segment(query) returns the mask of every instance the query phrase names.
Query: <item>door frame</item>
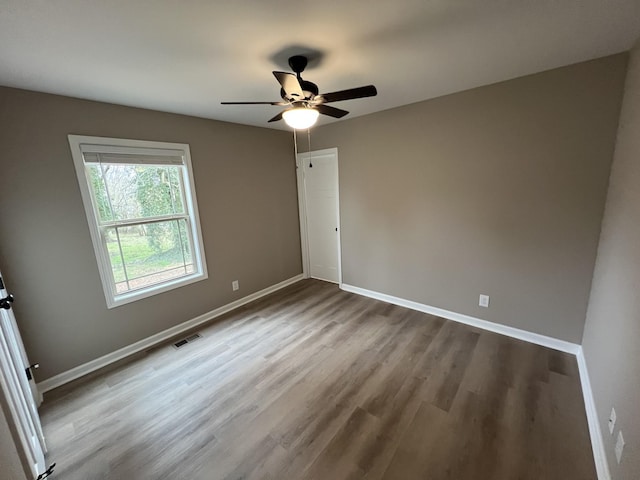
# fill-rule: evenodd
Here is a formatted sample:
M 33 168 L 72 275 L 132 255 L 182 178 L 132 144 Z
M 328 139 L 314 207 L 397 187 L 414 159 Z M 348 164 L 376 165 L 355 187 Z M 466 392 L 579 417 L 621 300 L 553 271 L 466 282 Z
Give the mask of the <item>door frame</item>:
M 15 375 L 20 373 L 12 371 L 15 366 L 8 347 L 8 341 L 3 332 L 0 332 L 0 408 L 4 409 L 4 414 L 13 438 L 12 438 L 27 477 L 36 477 L 46 469 L 44 458 L 39 458 L 34 441 L 40 442 L 39 438 L 29 438 L 31 430 L 37 436 L 37 428 L 32 423 L 33 421 L 27 404 L 22 402 L 20 397 L 24 394 L 19 383 L 19 378 Z
M 28 381 L 26 372 L 29 364 L 12 308 L 1 311 L 0 318 L 0 407 L 3 411 L 13 437 L 13 441 L 24 469 L 28 477 L 34 478 L 46 470 L 46 446 L 37 408 L 37 390 L 32 376 Z M 3 281 L 0 285 L 0 296 L 9 295 Z
M 9 429 L 10 435 L 8 444 L 13 443 L 17 455 L 20 461 L 24 474 L 24 478 L 34 478 L 38 475 L 34 470 L 34 461 L 33 456 L 29 454 L 30 443 L 22 423 L 25 418 L 24 412 L 17 403 L 15 399 L 17 388 L 14 380 L 10 375 L 8 361 L 8 352 L 4 351 L 3 345 L 0 345 L 0 411 L 2 411 L 6 423 Z
M 339 164 L 338 149 L 334 147 L 332 148 L 299 153 L 296 154 L 296 169 L 298 200 L 301 245 L 303 274 L 304 278 L 310 278 L 310 265 L 308 235 L 307 207 L 306 194 L 306 183 L 304 165 L 303 161 L 316 158 L 330 154 L 334 155 L 336 160 L 336 214 L 338 233 L 337 237 L 338 271 L 338 284 L 341 288 L 343 282 L 342 275 L 342 262 L 341 231 L 339 185 Z

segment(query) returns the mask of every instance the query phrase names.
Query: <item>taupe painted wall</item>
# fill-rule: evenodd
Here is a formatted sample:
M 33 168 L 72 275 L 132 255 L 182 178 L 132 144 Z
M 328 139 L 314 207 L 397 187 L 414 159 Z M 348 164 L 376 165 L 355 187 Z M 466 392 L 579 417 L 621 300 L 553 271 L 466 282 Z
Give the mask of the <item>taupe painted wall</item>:
M 615 154 L 588 310 L 583 341 L 583 347 L 613 480 L 636 480 L 640 472 L 640 222 L 640 43 L 632 51 L 628 72 Z M 621 464 L 617 464 L 614 453 L 615 438 L 621 427 L 626 444 Z M 614 437 L 609 434 L 607 423 L 611 407 L 615 407 L 618 419 Z
M 345 283 L 574 342 L 581 341 L 619 114 L 627 57 L 625 53 L 321 127 L 312 132 L 312 150 L 338 146 L 339 152 L 343 279 Z M 478 296 L 482 293 L 492 296 L 489 310 L 478 307 Z
M 39 381 L 106 354 L 239 298 L 301 273 L 300 248 L 296 185 L 292 141 L 290 133 L 0 87 L 0 267 L 16 300 L 15 309 L 30 358 L 40 363 Z M 67 138 L 69 133 L 101 136 L 188 143 L 190 147 L 209 274 L 209 279 L 149 298 L 109 310 L 106 306 Z M 240 280 L 240 291 L 232 292 L 231 281 Z

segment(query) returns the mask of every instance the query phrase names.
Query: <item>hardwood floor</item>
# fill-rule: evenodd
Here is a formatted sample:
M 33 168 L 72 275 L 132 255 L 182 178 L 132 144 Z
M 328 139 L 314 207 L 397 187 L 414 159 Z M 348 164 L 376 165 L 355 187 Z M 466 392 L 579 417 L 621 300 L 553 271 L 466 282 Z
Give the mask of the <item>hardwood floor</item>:
M 419 479 L 534 479 L 583 480 L 596 479 L 583 400 L 575 358 L 563 353 L 341 291 L 334 285 L 308 279 L 248 305 L 199 330 L 204 337 L 179 349 L 165 345 L 113 370 L 84 379 L 46 395 L 41 414 L 50 450 L 49 462 L 57 462 L 55 478 L 64 480 L 111 479 L 332 479 L 402 480 Z

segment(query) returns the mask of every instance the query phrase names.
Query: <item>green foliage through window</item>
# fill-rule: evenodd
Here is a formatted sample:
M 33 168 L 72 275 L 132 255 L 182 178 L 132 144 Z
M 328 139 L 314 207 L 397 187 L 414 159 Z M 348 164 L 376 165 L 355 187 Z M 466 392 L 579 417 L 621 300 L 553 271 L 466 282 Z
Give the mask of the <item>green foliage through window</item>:
M 194 272 L 190 237 L 183 190 L 182 166 L 110 164 L 100 163 L 87 166 L 96 209 L 101 224 L 105 224 L 103 232 L 106 242 L 116 288 L 120 292 L 163 281 Z M 126 225 L 115 225 L 124 220 Z

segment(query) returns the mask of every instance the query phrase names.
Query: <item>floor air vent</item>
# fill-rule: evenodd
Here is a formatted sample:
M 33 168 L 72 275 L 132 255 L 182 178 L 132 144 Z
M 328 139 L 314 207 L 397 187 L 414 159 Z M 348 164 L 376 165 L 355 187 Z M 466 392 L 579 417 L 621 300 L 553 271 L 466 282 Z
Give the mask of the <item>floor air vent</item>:
M 191 343 L 203 337 L 200 335 L 202 334 L 196 333 L 178 341 L 173 344 L 174 348 L 178 349 L 189 343 Z

